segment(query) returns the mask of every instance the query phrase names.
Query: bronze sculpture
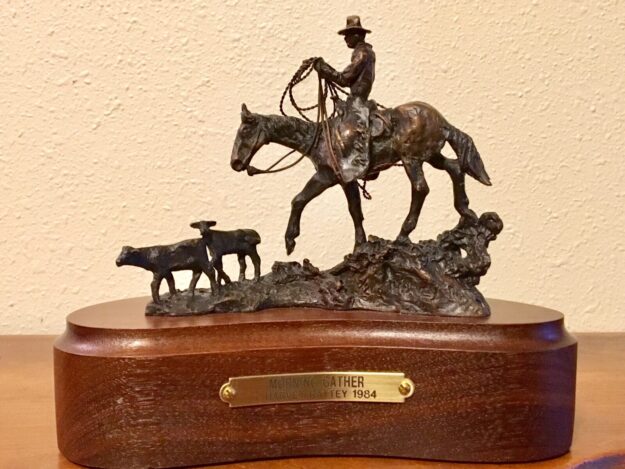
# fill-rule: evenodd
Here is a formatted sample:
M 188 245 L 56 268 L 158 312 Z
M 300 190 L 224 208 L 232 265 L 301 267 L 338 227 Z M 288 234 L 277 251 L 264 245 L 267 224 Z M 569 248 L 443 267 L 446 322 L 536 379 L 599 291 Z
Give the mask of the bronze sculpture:
M 463 219 L 474 220 L 478 217 L 469 207 L 469 202 L 465 189 L 464 176 L 468 174 L 487 186 L 491 184 L 479 154 L 471 138 L 466 134 L 447 122 L 441 114 L 427 103 L 413 102 L 380 112 L 388 122 L 392 122 L 393 126 L 389 132 L 372 139 L 369 169 L 363 177 L 370 179 L 399 162 L 403 164 L 412 186 L 412 200 L 409 212 L 397 237 L 398 241 L 407 241 L 410 233 L 415 229 L 423 203 L 429 191 L 422 166 L 426 161 L 437 169 L 445 170 L 452 180 L 454 195 L 454 206 Z M 295 239 L 300 235 L 300 221 L 303 210 L 308 203 L 327 189 L 341 182 L 333 167 L 326 140 L 315 140 L 317 132 L 316 125 L 294 117 L 254 114 L 242 105 L 241 122 L 232 153 L 231 166 L 236 171 L 249 170 L 252 158 L 264 144 L 277 143 L 304 153 L 314 164 L 316 171 L 304 188 L 292 201 L 292 209 L 285 236 L 287 254 L 292 253 L 295 246 Z M 356 246 L 366 241 L 358 182 L 352 181 L 341 185 L 347 198 L 350 214 L 354 223 Z M 458 155 L 458 160 L 447 158 L 439 153 L 447 141 Z
M 218 284 L 215 280 L 213 263 L 209 261 L 206 250 L 206 244 L 203 238 L 186 240 L 170 245 L 163 245 L 140 248 L 134 248 L 130 246 L 124 246 L 116 261 L 116 266 L 133 265 L 153 272 L 153 280 L 151 284 L 152 299 L 155 304 L 161 304 L 161 299 L 159 293 L 159 287 L 164 277 L 168 283 L 170 298 L 177 295 L 174 278 L 172 272 L 183 270 L 193 270 L 193 276 L 189 288 L 192 297 L 195 293 L 195 288 L 200 276 L 203 272 L 209 279 L 213 290 L 218 289 Z
M 302 212 L 310 201 L 334 185 L 340 185 L 344 191 L 355 230 L 354 252 L 343 262 L 323 273 L 309 261 L 285 263 L 276 262 L 268 274 L 260 276 L 260 257 L 256 249 L 261 237 L 252 230 L 216 231 L 210 229 L 216 222 L 202 221 L 190 225 L 201 231 L 203 244 L 211 253 L 209 271 L 216 275 L 216 280 L 211 277 L 211 291 L 194 292 L 201 271 L 195 270 L 188 294 L 176 295 L 167 259 L 162 267 L 170 285 L 170 296 L 159 302 L 157 277 L 153 283 L 154 304 L 147 307 L 147 314 L 183 315 L 225 311 L 254 311 L 271 307 L 302 305 L 332 309 L 362 309 L 407 312 L 435 315 L 484 316 L 489 315 L 489 307 L 476 286 L 491 264 L 486 248 L 504 226 L 495 213 L 485 213 L 480 218 L 470 209 L 464 179 L 466 173 L 485 185 L 492 184 L 472 138 L 451 124 L 433 106 L 417 101 L 386 109 L 369 98 L 375 76 L 375 52 L 365 40 L 368 33 L 357 16 L 350 16 L 344 29 L 339 32 L 353 51 L 351 63 L 340 73 L 318 56 L 305 60 L 287 86 L 280 102 L 281 115 L 254 114 L 242 104 L 241 121 L 233 146 L 230 164 L 235 171 L 247 171 L 249 175 L 281 171 L 295 165 L 306 156 L 313 164 L 316 172 L 294 199 L 285 235 L 286 253 L 292 254 L 299 233 Z M 378 178 L 379 173 L 394 166 L 403 166 L 412 187 L 410 209 L 394 243 L 373 237 L 368 242 L 364 230 L 360 190 L 366 198 L 365 182 Z M 448 173 L 452 181 L 455 207 L 461 218 L 457 227 L 442 234 L 437 239 L 413 244 L 408 237 L 416 227 L 424 201 L 429 191 L 422 167 L 425 162 Z M 293 98 L 293 88 L 315 70 L 318 76 L 318 103 L 302 109 Z M 250 165 L 261 146 L 278 143 L 292 150 L 267 170 L 260 170 Z M 223 269 L 222 255 L 237 252 L 240 266 L 239 282 L 232 282 Z M 256 282 L 244 284 L 245 256 L 250 256 L 254 265 Z M 273 168 L 294 150 L 302 154 L 297 161 L 279 169 Z M 287 116 L 282 106 L 287 95 L 301 117 Z M 440 153 L 445 143 L 449 143 L 458 159 L 447 158 Z M 316 122 L 307 117 L 305 110 L 317 109 Z M 327 98 L 332 98 L 333 111 L 329 116 L 326 106 Z M 338 96 L 340 91 L 348 95 L 345 101 Z M 461 249 L 472 254 L 463 259 Z
M 475 222 L 469 222 L 442 233 L 436 240 L 422 241 L 416 244 L 392 242 L 373 236 L 333 268 L 323 272 L 306 259 L 301 264 L 297 262 L 275 262 L 270 272 L 253 282 L 234 282 L 208 294 L 198 294 L 192 301 L 184 294 L 171 297 L 160 305 L 148 307 L 147 313 L 151 315 L 185 316 L 214 312 L 247 312 L 271 308 L 298 307 L 314 307 L 332 310 L 370 310 L 452 316 L 487 316 L 491 310 L 476 286 L 490 266 L 491 261 L 487 251 L 489 243 L 494 240 L 503 228 L 503 224 L 497 214 L 486 212 Z
M 137 265 L 153 272 L 152 304 L 139 297 L 81 309 L 68 317 L 67 331 L 55 344 L 56 411 L 59 448 L 73 461 L 93 467 L 184 467 L 274 457 L 314 455 L 376 455 L 490 463 L 537 461 L 565 453 L 570 447 L 574 422 L 576 342 L 564 329 L 560 312 L 504 301 L 492 301 L 493 313 L 477 286 L 490 267 L 489 245 L 504 228 L 500 217 L 492 211 L 478 216 L 470 209 L 464 186 L 465 173 L 488 185 L 490 181 L 472 139 L 446 121 L 433 107 L 419 101 L 388 109 L 367 99 L 374 79 L 375 58 L 358 17 L 348 17 L 347 27 L 339 32 L 355 50 L 351 65 L 340 74 L 318 57 L 304 61 L 283 93 L 280 110 L 287 95 L 302 118 L 253 114 L 244 106 L 231 160 L 232 168 L 252 175 L 285 170 L 308 156 L 317 172 L 294 201 L 285 240 L 289 254 L 295 245 L 302 210 L 310 200 L 335 184 L 344 188 L 356 232 L 355 248 L 330 270 L 322 271 L 309 262 L 275 262 L 268 273 L 260 276 L 259 235 L 254 230 L 213 231 L 214 220 L 191 223 L 203 236 L 171 245 L 122 249 L 117 265 Z M 364 236 L 360 189 L 366 199 L 365 183 L 390 166 L 404 166 L 412 187 L 412 205 L 396 241 Z M 461 214 L 460 223 L 431 240 L 409 241 L 428 190 L 422 168 L 424 161 L 447 172 L 453 181 L 455 209 Z M 260 146 L 275 141 L 303 153 L 295 162 L 274 170 L 286 156 L 264 171 L 249 165 Z M 314 71 L 318 72 L 318 103 L 311 108 L 299 107 L 292 89 Z M 222 256 L 236 253 L 240 262 L 239 281 L 231 281 L 223 269 Z M 172 271 L 193 270 L 189 292 L 176 292 Z M 195 289 L 202 271 L 211 279 L 211 290 Z M 246 255 L 254 262 L 254 281 L 245 281 Z M 439 151 L 448 141 L 459 159 L 445 158 Z M 171 295 L 160 298 L 158 288 L 163 278 L 167 279 Z M 339 98 L 340 85 L 351 86 L 346 102 Z M 234 313 L 172 319 L 157 316 L 189 316 L 209 313 Z M 306 117 L 306 110 L 317 109 L 316 122 Z M 333 98 L 334 111 L 328 116 L 326 98 Z
M 162 302 L 159 293 L 159 288 L 163 279 L 167 280 L 170 301 L 179 294 L 175 287 L 175 281 L 172 271 L 189 270 L 193 272 L 188 291 L 192 299 L 195 295 L 196 286 L 203 272 L 209 279 L 212 292 L 216 292 L 219 288 L 222 280 L 225 284 L 231 283 L 229 276 L 223 271 L 222 256 L 228 254 L 237 254 L 240 268 L 238 282 L 245 280 L 246 263 L 245 256 L 251 257 L 254 268 L 254 279 L 258 280 L 260 276 L 260 259 L 256 246 L 262 241 L 259 235 L 255 230 L 243 229 L 231 231 L 220 231 L 210 229 L 216 225 L 215 221 L 200 221 L 191 223 L 190 227 L 200 230 L 201 238 L 197 239 L 190 239 L 169 245 L 163 245 L 140 248 L 134 248 L 130 246 L 124 246 L 116 261 L 118 267 L 128 265 L 140 267 L 153 273 L 153 280 L 151 284 L 151 291 L 153 303 L 160 306 Z M 209 261 L 207 250 L 211 256 Z
M 222 280 L 226 283 L 231 283 L 231 280 L 223 270 L 222 259 L 223 255 L 230 254 L 237 254 L 240 269 L 238 282 L 245 280 L 246 263 L 245 258 L 247 256 L 251 258 L 254 268 L 254 279 L 260 278 L 260 257 L 257 251 L 257 246 L 261 241 L 260 235 L 256 231 L 248 229 L 242 229 L 231 231 L 223 231 L 213 230 L 212 227 L 217 223 L 214 221 L 201 221 L 190 224 L 191 227 L 199 229 L 203 239 L 211 255 L 212 261 L 218 276 L 217 281 L 218 285 Z
M 344 35 L 347 46 L 354 51 L 352 55 L 351 62 L 342 72 L 338 72 L 321 58 L 315 60 L 313 66 L 321 78 L 341 86 L 350 88 L 350 93 L 346 100 L 345 113 L 338 130 L 346 147 L 346 151 L 341 160 L 339 168 L 343 182 L 348 183 L 365 175 L 369 162 L 369 118 L 370 110 L 367 103 L 375 77 L 375 54 L 370 44 L 364 41 L 366 34 L 371 32 L 361 26 L 360 18 L 356 16 L 348 16 L 346 27 L 337 33 Z
M 354 49 L 350 65 L 340 74 L 319 57 L 304 62 L 291 84 L 308 75 L 307 68 L 311 67 L 318 71 L 320 81 L 319 102 L 315 107 L 324 110 L 322 83 L 323 79 L 340 111 L 337 117 L 314 123 L 300 113 L 305 120 L 283 116 L 253 114 L 242 104 L 241 123 L 232 149 L 231 166 L 236 171 L 248 170 L 250 176 L 262 172 L 250 166 L 254 154 L 265 144 L 278 143 L 301 153 L 313 162 L 316 172 L 303 189 L 292 201 L 292 209 L 285 235 L 286 251 L 291 254 L 300 233 L 300 221 L 303 210 L 308 203 L 330 187 L 340 184 L 344 190 L 355 229 L 355 247 L 366 241 L 357 179 L 371 180 L 377 178 L 380 172 L 398 164 L 403 165 L 412 186 L 411 206 L 397 239 L 405 242 L 416 226 L 423 203 L 429 191 L 422 167 L 424 162 L 448 173 L 453 183 L 454 206 L 463 219 L 476 220 L 476 214 L 470 209 L 463 176 L 468 174 L 485 185 L 491 184 L 477 149 L 469 136 L 446 121 L 438 111 L 428 104 L 416 101 L 380 111 L 375 101 L 368 100 L 375 76 L 375 55 L 371 46 L 363 40 L 370 31 L 363 28 L 357 15 L 347 18 L 347 27 L 340 31 L 349 47 Z M 346 103 L 340 102 L 334 84 L 351 87 Z M 459 159 L 446 158 L 440 152 L 447 141 Z M 369 120 L 373 121 L 378 129 L 372 136 L 369 131 Z M 290 88 L 291 101 L 295 105 Z

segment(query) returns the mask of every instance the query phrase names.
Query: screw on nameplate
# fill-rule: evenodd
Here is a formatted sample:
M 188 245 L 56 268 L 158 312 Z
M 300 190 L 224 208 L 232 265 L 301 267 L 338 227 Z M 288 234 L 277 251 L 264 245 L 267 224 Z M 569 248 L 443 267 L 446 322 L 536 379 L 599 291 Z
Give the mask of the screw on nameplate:
M 298 403 L 332 401 L 357 402 L 402 403 L 414 393 L 414 383 L 401 372 L 368 372 L 348 371 L 346 372 L 324 372 L 279 374 L 232 377 L 220 388 L 219 397 L 231 407 L 238 407 L 288 403 Z
M 233 399 L 236 394 L 236 392 L 232 386 L 228 383 L 226 383 L 221 387 L 220 391 L 220 395 L 221 399 L 225 402 L 229 402 Z

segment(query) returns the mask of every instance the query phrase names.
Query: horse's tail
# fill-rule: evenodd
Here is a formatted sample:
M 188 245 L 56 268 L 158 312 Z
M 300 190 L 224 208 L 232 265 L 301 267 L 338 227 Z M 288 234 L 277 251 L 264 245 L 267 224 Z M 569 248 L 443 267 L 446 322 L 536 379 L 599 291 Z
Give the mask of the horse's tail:
M 452 148 L 458 157 L 459 163 L 462 170 L 483 184 L 490 186 L 491 182 L 489 177 L 486 171 L 480 155 L 471 137 L 467 134 L 456 128 L 450 124 L 446 125 L 446 138 Z

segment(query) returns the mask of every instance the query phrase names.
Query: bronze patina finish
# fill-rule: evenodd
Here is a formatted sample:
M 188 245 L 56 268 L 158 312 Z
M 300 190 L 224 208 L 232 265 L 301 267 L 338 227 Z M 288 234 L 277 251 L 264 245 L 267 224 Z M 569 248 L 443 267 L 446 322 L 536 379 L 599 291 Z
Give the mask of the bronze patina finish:
M 465 173 L 486 185 L 491 184 L 477 149 L 469 136 L 446 121 L 438 111 L 426 103 L 412 102 L 381 111 L 385 121 L 392 123 L 392 128 L 372 140 L 369 169 L 363 178 L 372 180 L 381 172 L 401 161 L 412 186 L 412 200 L 409 212 L 402 226 L 397 239 L 404 242 L 416 226 L 423 203 L 429 191 L 422 167 L 425 162 L 448 173 L 453 184 L 454 206 L 463 219 L 474 220 L 478 217 L 469 207 L 469 200 L 465 190 Z M 304 153 L 312 162 L 316 171 L 304 188 L 292 201 L 292 208 L 285 236 L 286 250 L 290 254 L 295 246 L 295 239 L 300 235 L 300 221 L 303 210 L 308 203 L 329 188 L 341 182 L 333 169 L 327 144 L 323 139 L 314 140 L 317 133 L 316 124 L 298 118 L 251 113 L 243 104 L 241 115 L 241 123 L 235 141 L 231 159 L 231 167 L 239 172 L 248 169 L 253 157 L 264 144 L 277 143 Z M 366 241 L 359 189 L 356 180 L 342 185 L 354 225 L 356 246 Z M 458 155 L 458 159 L 447 158 L 440 153 L 447 141 Z M 335 118 L 329 123 L 333 129 L 337 128 L 339 118 Z
M 159 293 L 159 288 L 162 280 L 166 279 L 169 288 L 170 296 L 175 296 L 177 292 L 172 271 L 190 270 L 194 273 L 189 289 L 191 296 L 195 295 L 195 288 L 198 280 L 203 272 L 211 281 L 211 287 L 214 291 L 218 286 L 215 280 L 213 263 L 208 260 L 206 241 L 199 239 L 190 239 L 173 244 L 136 248 L 129 246 L 124 246 L 116 261 L 116 266 L 130 265 L 140 267 L 153 273 L 153 280 L 151 284 L 152 299 L 155 304 L 161 304 L 161 299 Z
M 334 310 L 373 310 L 448 316 L 488 316 L 491 310 L 476 286 L 492 264 L 487 248 L 502 230 L 503 224 L 497 213 L 485 212 L 479 217 L 470 207 L 465 188 L 465 174 L 486 185 L 491 184 L 480 155 L 471 137 L 450 123 L 433 106 L 417 101 L 387 108 L 369 99 L 376 76 L 376 55 L 366 38 L 371 31 L 363 27 L 360 16 L 349 16 L 344 28 L 339 31 L 352 53 L 350 63 L 340 72 L 319 56 L 304 60 L 288 84 L 280 101 L 280 115 L 253 114 L 243 103 L 240 124 L 233 146 L 230 163 L 235 171 L 247 171 L 249 175 L 273 173 L 290 168 L 306 157 L 313 163 L 315 173 L 293 200 L 285 236 L 286 252 L 292 254 L 299 234 L 301 216 L 307 204 L 332 186 L 339 185 L 344 190 L 355 231 L 354 251 L 332 269 L 322 271 L 306 258 L 301 262 L 275 262 L 269 273 L 261 275 L 258 248 L 261 236 L 253 230 L 218 231 L 211 229 L 216 222 L 202 221 L 191 224 L 203 237 L 168 246 L 157 246 L 140 250 L 125 248 L 117 263 L 137 265 L 155 272 L 152 287 L 153 303 L 146 306 L 146 314 L 153 315 L 186 316 L 216 312 L 249 312 L 275 307 L 310 306 Z M 361 197 L 370 198 L 364 184 L 392 166 L 402 166 L 411 184 L 411 206 L 395 241 L 365 236 Z M 429 190 L 423 171 L 424 162 L 448 173 L 453 185 L 454 207 L 461 217 L 458 225 L 434 239 L 412 243 L 408 236 L 416 227 L 423 204 Z M 258 150 L 268 143 L 277 143 L 292 149 L 265 171 L 250 165 Z M 318 100 L 315 106 L 302 107 L 295 100 L 293 88 L 315 72 L 318 80 Z M 189 290 L 181 294 L 175 289 L 172 270 L 192 269 L 193 275 Z M 222 256 L 237 253 L 240 266 L 238 282 L 233 282 L 223 269 Z M 211 291 L 195 288 L 202 271 L 210 277 Z M 245 281 L 246 257 L 251 258 L 254 268 L 254 282 Z M 283 105 L 287 97 L 300 117 L 287 116 Z M 160 298 L 158 288 L 163 277 L 168 281 L 170 293 Z M 286 157 L 295 152 L 302 154 L 296 161 L 276 168 Z M 447 158 L 440 152 L 447 142 L 458 158 Z M 314 121 L 306 113 L 314 108 L 318 112 Z M 333 108 L 329 114 L 326 104 L 331 97 Z M 348 95 L 344 101 L 339 93 Z
M 350 87 L 350 92 L 344 110 L 344 117 L 338 127 L 338 131 L 344 144 L 346 151 L 339 166 L 340 175 L 343 183 L 348 183 L 365 175 L 369 162 L 369 152 L 370 134 L 369 130 L 370 108 L 367 102 L 375 77 L 375 56 L 371 44 L 365 42 L 365 36 L 370 31 L 361 27 L 359 16 L 349 16 L 347 20 L 347 27 L 338 32 L 344 36 L 347 47 L 354 50 L 351 58 L 351 62 L 342 72 L 338 72 L 321 58 L 316 59 L 313 66 L 318 73 L 320 78 L 336 84 L 342 87 Z
M 306 259 L 302 262 L 275 262 L 270 272 L 260 277 L 254 282 L 234 282 L 209 293 L 201 290 L 194 297 L 187 293 L 166 297 L 160 305 L 148 305 L 146 314 L 180 316 L 229 311 L 246 312 L 269 308 L 298 306 L 319 307 L 332 310 L 376 310 L 446 316 L 489 316 L 489 306 L 477 288 L 480 279 L 489 269 L 491 262 L 487 249 L 504 226 L 496 213 L 488 212 L 481 215 L 477 222 L 468 221 L 463 225 L 443 233 L 435 240 L 422 241 L 416 244 L 409 242 L 393 242 L 372 236 L 339 264 L 323 272 Z
M 257 251 L 257 246 L 261 241 L 260 235 L 256 231 L 249 229 L 242 229 L 230 231 L 223 231 L 213 230 L 212 227 L 217 223 L 214 221 L 199 221 L 189 225 L 193 228 L 199 229 L 206 246 L 211 254 L 212 261 L 218 274 L 217 283 L 231 283 L 229 276 L 224 272 L 223 268 L 222 257 L 227 254 L 236 254 L 237 256 L 240 268 L 238 281 L 245 280 L 246 263 L 245 259 L 247 255 L 252 261 L 254 268 L 254 278 L 258 279 L 260 275 L 260 257 Z M 192 286 L 197 283 L 198 274 L 197 279 L 194 275 Z
M 338 184 L 344 190 L 355 229 L 355 248 L 331 269 L 321 270 L 310 262 L 274 262 L 269 272 L 261 276 L 257 247 L 262 238 L 255 230 L 216 231 L 214 221 L 202 220 L 191 224 L 202 236 L 170 245 L 122 249 L 117 264 L 138 266 L 153 272 L 152 304 L 141 298 L 88 307 L 68 316 L 66 333 L 55 344 L 55 397 L 59 448 L 70 460 L 92 467 L 183 467 L 275 457 L 323 455 L 376 455 L 488 463 L 516 463 L 558 456 L 570 449 L 574 421 L 576 342 L 564 329 L 562 315 L 552 310 L 493 300 L 491 306 L 476 287 L 491 265 L 489 246 L 503 229 L 503 222 L 494 211 L 478 215 L 470 209 L 464 183 L 466 174 L 489 186 L 491 182 L 471 137 L 451 124 L 430 105 L 416 101 L 386 109 L 369 98 L 375 78 L 375 55 L 359 16 L 350 16 L 340 33 L 353 52 L 350 64 L 339 72 L 318 56 L 305 60 L 289 82 L 280 101 L 281 116 L 251 113 L 244 104 L 231 158 L 231 168 L 252 175 L 282 171 L 309 157 L 316 172 L 293 201 L 285 239 L 288 254 L 293 251 L 305 205 L 328 188 Z M 367 198 L 365 183 L 392 166 L 403 166 L 413 190 L 410 210 L 395 241 L 365 235 L 360 196 Z M 460 223 L 432 239 L 413 243 L 408 236 L 415 229 L 428 189 L 422 168 L 426 162 L 450 175 Z M 264 144 L 275 142 L 292 150 L 264 171 L 251 166 L 252 158 Z M 318 99 L 316 106 L 299 106 L 292 89 L 317 71 Z M 236 254 L 240 265 L 238 281 L 231 281 L 222 266 L 223 255 Z M 176 291 L 172 271 L 191 270 L 193 275 L 188 292 Z M 286 116 L 283 106 L 286 96 L 302 118 Z M 202 272 L 210 278 L 211 290 L 194 288 Z M 254 263 L 254 280 L 245 280 L 246 256 Z M 440 151 L 448 142 L 458 159 L 445 158 Z M 295 162 L 277 166 L 295 150 L 302 154 Z M 162 278 L 169 284 L 170 295 L 158 296 Z M 315 121 L 305 114 L 316 108 Z
M 171 245 L 163 245 L 140 248 L 134 248 L 130 246 L 124 246 L 116 261 L 117 266 L 130 265 L 140 267 L 153 273 L 153 280 L 151 284 L 151 291 L 154 304 L 161 304 L 159 289 L 162 280 L 166 279 L 169 289 L 170 299 L 178 294 L 172 272 L 183 270 L 192 270 L 192 277 L 188 291 L 191 297 L 194 297 L 197 284 L 203 272 L 209 279 L 212 291 L 218 290 L 222 281 L 227 284 L 231 282 L 230 277 L 223 271 L 222 256 L 228 254 L 236 254 L 240 265 L 239 282 L 245 280 L 246 262 L 244 257 L 249 256 L 254 266 L 254 278 L 258 279 L 260 275 L 260 258 L 256 247 L 261 241 L 260 235 L 256 231 L 248 229 L 242 229 L 230 231 L 220 231 L 211 229 L 217 223 L 213 221 L 198 221 L 189 225 L 199 230 L 202 238 L 185 240 Z M 211 258 L 208 258 L 207 251 L 210 252 Z
M 392 108 L 379 110 L 375 102 L 368 100 L 375 76 L 375 55 L 371 46 L 364 39 L 368 31 L 361 26 L 359 16 L 348 17 L 346 28 L 341 31 L 349 48 L 354 49 L 351 62 L 343 72 L 336 71 L 321 58 L 311 59 L 312 66 L 326 84 L 340 112 L 336 117 L 316 122 L 292 117 L 251 113 L 243 103 L 241 115 L 241 124 L 234 143 L 231 159 L 231 167 L 237 171 L 247 170 L 250 175 L 260 172 L 251 166 L 252 158 L 262 146 L 271 143 L 278 143 L 301 153 L 311 159 L 316 171 L 304 188 L 292 201 L 292 209 L 285 235 L 286 251 L 290 254 L 300 233 L 300 218 L 306 205 L 330 187 L 340 184 L 344 190 L 355 229 L 355 245 L 359 245 L 366 241 L 359 189 L 357 179 L 371 180 L 377 178 L 380 172 L 399 163 L 403 165 L 412 187 L 412 200 L 409 212 L 396 239 L 405 242 L 416 226 L 423 203 L 429 191 L 422 167 L 425 161 L 437 169 L 446 171 L 452 180 L 454 196 L 454 206 L 464 221 L 477 219 L 476 214 L 470 209 L 464 179 L 466 173 L 487 186 L 491 183 L 476 147 L 469 136 L 451 124 L 434 108 L 426 103 L 415 101 Z M 351 87 L 346 103 L 340 102 L 332 87 L 336 85 Z M 451 159 L 441 155 L 441 149 L 448 142 L 459 159 Z M 308 75 L 300 69 L 297 80 L 292 80 L 291 85 L 299 82 Z M 323 109 L 324 96 L 320 80 L 320 100 L 318 107 Z M 369 130 L 371 121 L 379 128 L 372 134 Z

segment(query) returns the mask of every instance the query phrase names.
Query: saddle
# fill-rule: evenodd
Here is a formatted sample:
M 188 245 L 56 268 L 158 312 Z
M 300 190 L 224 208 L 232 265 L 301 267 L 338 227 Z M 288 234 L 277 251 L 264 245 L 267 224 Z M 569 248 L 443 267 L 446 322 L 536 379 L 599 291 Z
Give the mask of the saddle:
M 369 130 L 372 139 L 389 135 L 392 130 L 392 122 L 379 108 L 377 102 L 374 100 L 368 100 L 365 104 L 370 111 L 369 118 Z M 334 99 L 334 103 L 339 119 L 345 116 L 347 102 L 339 98 Z
M 393 125 L 390 118 L 389 113 L 379 109 L 377 103 L 373 100 L 368 100 L 365 104 L 369 111 L 369 125 L 368 127 L 370 138 L 369 152 L 375 140 L 389 138 L 392 134 L 392 129 Z M 353 123 L 346 122 L 346 111 L 347 103 L 338 98 L 334 100 L 334 104 L 338 117 L 336 124 L 333 127 L 334 141 L 337 146 L 338 154 L 344 154 L 347 149 L 351 146 L 354 134 Z M 379 172 L 370 172 L 366 175 L 365 180 L 375 180 L 379 176 Z

